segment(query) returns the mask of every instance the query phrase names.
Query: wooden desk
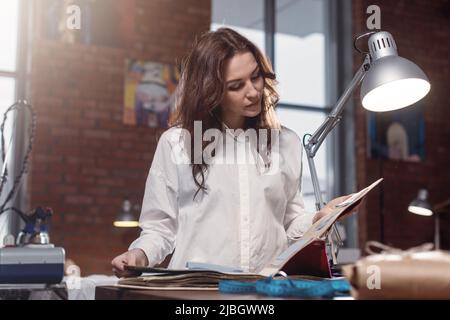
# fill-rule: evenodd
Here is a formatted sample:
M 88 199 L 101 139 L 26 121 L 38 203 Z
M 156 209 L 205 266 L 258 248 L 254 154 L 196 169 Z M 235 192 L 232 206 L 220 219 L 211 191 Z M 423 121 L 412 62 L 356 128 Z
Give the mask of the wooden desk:
M 217 290 L 212 291 L 181 290 L 146 290 L 123 288 L 112 286 L 96 286 L 95 299 L 98 300 L 167 300 L 165 299 L 174 300 L 299 300 L 294 298 L 279 298 L 253 294 L 225 294 L 221 293 Z
M 95 300 L 141 300 L 145 307 L 159 314 L 159 318 L 171 319 L 200 319 L 207 316 L 207 319 L 237 319 L 243 317 L 246 319 L 261 318 L 262 315 L 266 319 L 290 319 L 298 310 L 300 302 L 302 312 L 310 312 L 306 309 L 310 307 L 312 312 L 318 312 L 318 305 L 316 300 L 331 300 L 329 299 L 309 299 L 302 301 L 298 301 L 304 299 L 288 298 L 279 298 L 253 294 L 225 294 L 221 293 L 217 290 L 200 291 L 194 290 L 151 290 L 128 288 L 124 288 L 112 286 L 96 286 Z M 320 313 L 324 318 L 335 316 L 336 307 L 333 302 L 333 308 L 320 308 Z M 117 314 L 125 310 L 130 310 L 123 307 L 123 303 L 116 303 L 111 304 L 117 309 Z M 343 315 L 347 310 L 342 310 Z M 198 312 L 203 309 L 203 313 Z

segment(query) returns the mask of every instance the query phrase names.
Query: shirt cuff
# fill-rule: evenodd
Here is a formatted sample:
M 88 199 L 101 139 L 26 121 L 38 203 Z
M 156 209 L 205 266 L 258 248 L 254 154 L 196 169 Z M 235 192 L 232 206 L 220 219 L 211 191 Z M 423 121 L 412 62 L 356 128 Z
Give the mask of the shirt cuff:
M 158 261 L 156 254 L 152 245 L 151 246 L 152 242 L 150 239 L 146 239 L 142 237 L 139 237 L 139 238 L 132 242 L 128 249 L 128 250 L 135 249 L 139 249 L 143 250 L 147 258 L 148 262 L 147 268 L 148 267 L 152 267 L 157 264 L 161 262 L 162 261 Z
M 314 217 L 315 213 L 305 213 L 296 217 L 289 226 L 286 232 L 287 236 L 290 241 L 293 240 L 297 240 L 302 237 L 305 232 L 312 226 L 312 221 Z

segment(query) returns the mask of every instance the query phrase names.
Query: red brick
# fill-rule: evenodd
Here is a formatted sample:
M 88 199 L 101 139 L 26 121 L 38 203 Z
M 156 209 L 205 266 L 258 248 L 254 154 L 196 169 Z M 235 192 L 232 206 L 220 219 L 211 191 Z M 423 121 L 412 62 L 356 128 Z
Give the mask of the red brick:
M 124 60 L 129 57 L 172 63 L 180 61 L 181 57 L 189 48 L 195 35 L 209 29 L 211 4 L 209 0 L 193 1 L 148 1 L 136 0 L 136 5 L 129 10 L 130 19 L 136 18 L 134 33 L 128 38 L 132 40 L 121 47 L 93 46 L 81 44 L 68 44 L 43 38 L 40 27 L 46 24 L 41 5 L 37 4 L 36 19 L 38 27 L 33 44 L 33 60 L 31 76 L 32 101 L 39 118 L 29 176 L 31 205 L 48 205 L 58 210 L 50 235 L 57 245 L 65 246 L 68 258 L 72 258 L 81 266 L 83 275 L 94 273 L 111 273 L 110 260 L 117 254 L 127 249 L 130 242 L 139 234 L 138 229 L 130 231 L 118 230 L 112 227 L 112 220 L 119 211 L 125 197 L 134 196 L 133 203 L 141 203 L 146 177 L 161 130 L 125 126 L 122 122 Z
M 381 17 L 382 29 L 392 33 L 397 43 L 399 54 L 417 63 L 430 78 L 432 88 L 429 95 L 424 100 L 425 136 L 426 140 L 425 161 L 418 163 L 385 160 L 381 161 L 383 172 L 379 171 L 379 161 L 367 159 L 367 126 L 367 114 L 361 106 L 358 92 L 354 95 L 355 113 L 356 148 L 355 152 L 358 189 L 365 186 L 381 175 L 385 177 L 384 186 L 384 218 L 385 243 L 405 248 L 433 241 L 433 223 L 431 218 L 418 217 L 407 212 L 408 203 L 417 196 L 418 189 L 424 186 L 430 191 L 430 202 L 434 204 L 448 199 L 450 192 L 450 170 L 446 170 L 450 156 L 450 132 L 448 128 L 448 90 L 450 62 L 448 58 L 448 44 L 450 40 L 450 33 L 441 31 L 449 29 L 449 21 L 445 14 L 448 10 L 448 1 L 441 0 L 433 1 L 396 2 L 385 0 L 375 2 L 381 9 Z M 366 240 L 380 240 L 380 206 L 377 196 L 367 202 L 359 214 L 359 232 L 360 246 L 364 247 Z M 368 16 L 365 12 L 367 6 L 375 3 L 367 0 L 353 2 L 353 35 L 365 33 L 365 23 Z M 450 232 L 450 221 L 446 220 L 442 225 L 441 236 Z M 443 238 L 441 245 L 444 249 L 450 249 L 450 238 Z M 354 55 L 354 70 L 360 65 L 361 59 L 360 55 Z

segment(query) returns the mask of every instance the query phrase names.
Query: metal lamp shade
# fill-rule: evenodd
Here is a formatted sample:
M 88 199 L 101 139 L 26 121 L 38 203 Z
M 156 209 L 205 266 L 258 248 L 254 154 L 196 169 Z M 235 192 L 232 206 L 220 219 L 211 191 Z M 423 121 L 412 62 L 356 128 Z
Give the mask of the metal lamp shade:
M 433 213 L 429 204 L 419 200 L 415 200 L 409 205 L 408 210 L 409 211 L 412 213 L 425 216 L 431 216 Z
M 113 223 L 114 226 L 117 227 L 138 227 L 139 225 L 139 223 L 134 215 L 130 213 L 121 213 Z
M 428 196 L 428 191 L 425 189 L 421 189 L 420 191 L 419 189 L 418 197 L 412 201 L 408 207 L 408 211 L 412 213 L 425 216 L 429 216 L 433 215 L 433 212 L 431 206 L 427 200 Z
M 430 91 L 430 84 L 428 79 L 424 72 L 414 63 L 404 58 L 394 55 L 390 55 L 378 59 L 373 62 L 363 81 L 361 88 L 361 99 L 363 107 L 370 111 L 380 112 L 400 109 L 415 103 L 424 97 Z
M 130 200 L 127 199 L 123 201 L 122 208 L 121 212 L 119 214 L 113 224 L 116 227 L 138 227 L 139 223 L 132 210 L 132 206 Z

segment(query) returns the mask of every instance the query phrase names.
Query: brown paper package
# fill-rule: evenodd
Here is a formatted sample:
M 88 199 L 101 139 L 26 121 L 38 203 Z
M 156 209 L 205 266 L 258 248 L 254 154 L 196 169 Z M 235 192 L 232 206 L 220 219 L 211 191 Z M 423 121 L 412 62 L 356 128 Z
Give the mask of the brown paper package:
M 444 251 L 438 251 L 418 252 L 410 253 L 406 251 L 403 253 L 385 253 L 372 255 L 361 259 L 354 264 L 344 266 L 343 269 L 344 276 L 348 279 L 352 286 L 352 296 L 356 299 L 450 299 L 450 252 Z

